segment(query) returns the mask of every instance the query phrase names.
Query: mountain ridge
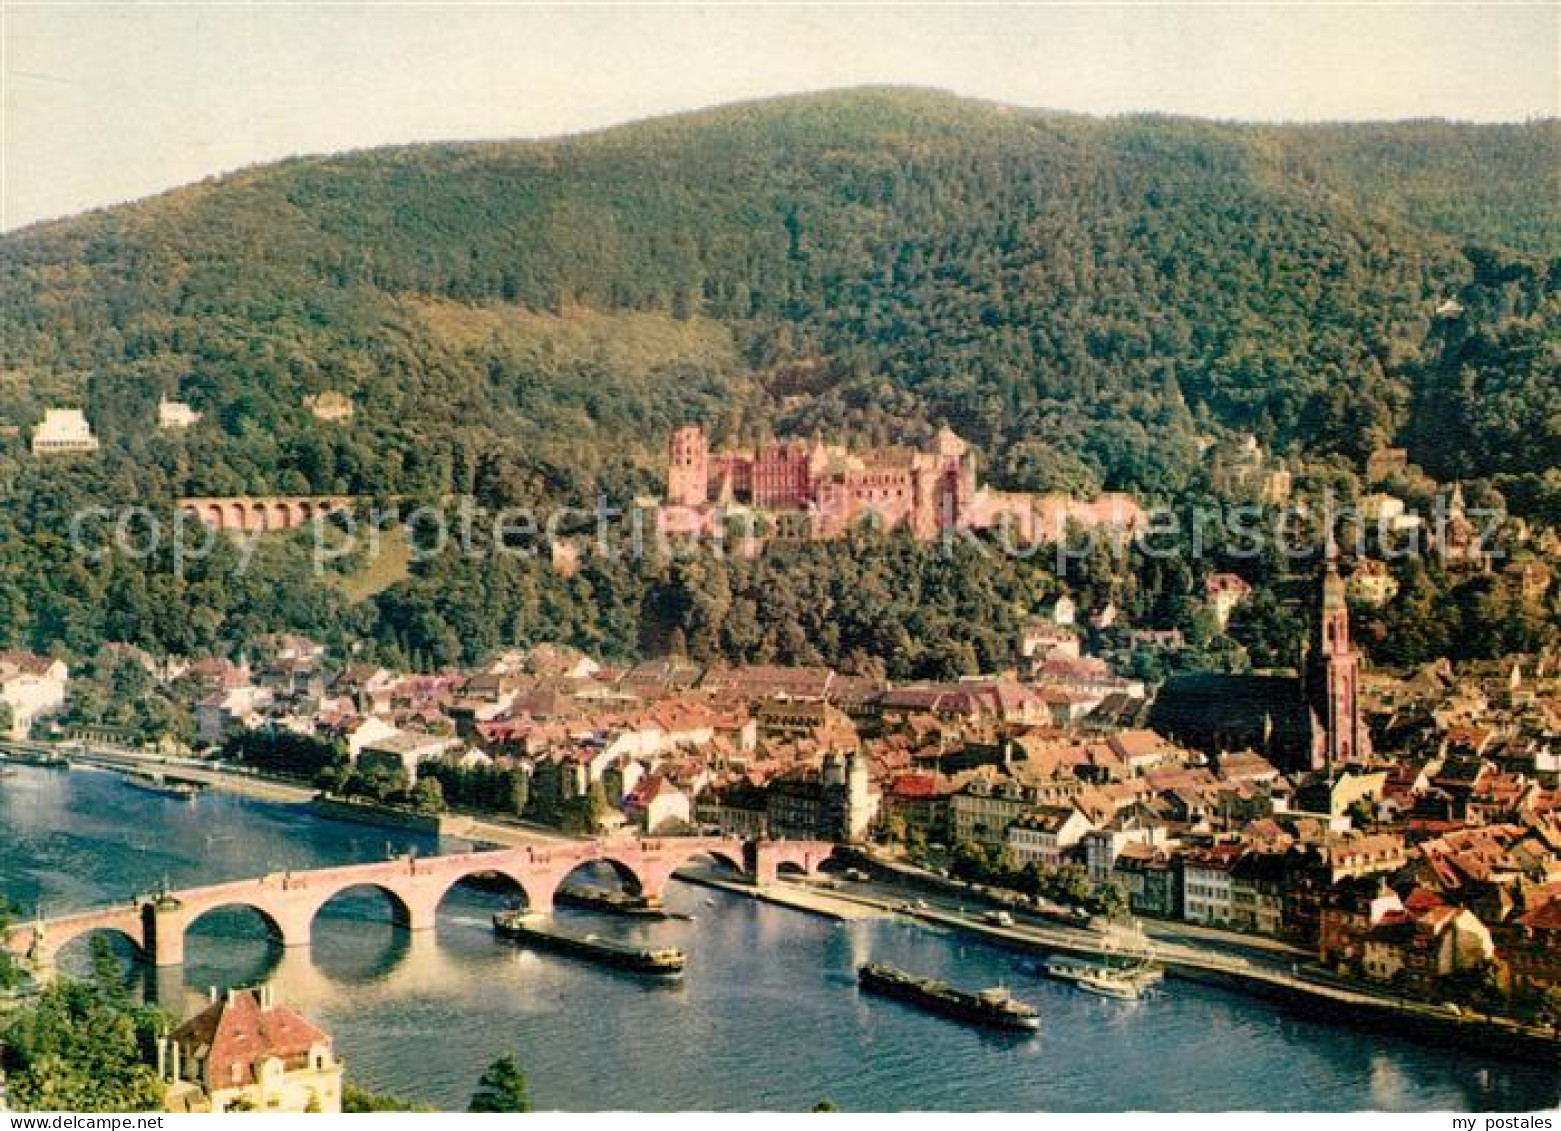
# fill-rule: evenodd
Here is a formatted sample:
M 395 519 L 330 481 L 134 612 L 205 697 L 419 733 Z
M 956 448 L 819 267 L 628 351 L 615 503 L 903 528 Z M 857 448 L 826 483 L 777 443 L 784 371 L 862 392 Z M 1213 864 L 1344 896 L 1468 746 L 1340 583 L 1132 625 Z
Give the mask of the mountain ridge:
M 1194 412 L 1282 447 L 1318 439 L 1304 417 L 1339 383 L 1374 386 L 1367 432 L 1334 445 L 1350 451 L 1407 434 L 1411 358 L 1425 350 L 1435 304 L 1477 281 L 1465 245 L 1492 247 L 1529 277 L 1523 309 L 1539 309 L 1561 249 L 1561 214 L 1544 207 L 1544 175 L 1560 151 L 1555 123 L 1253 126 L 1149 114 L 1103 118 L 1009 107 L 922 89 L 870 87 L 739 102 L 554 139 L 414 144 L 287 160 L 0 237 L 0 415 L 27 424 L 53 399 L 86 401 L 114 444 L 141 430 L 130 421 L 155 394 L 195 399 L 230 441 L 269 414 L 289 438 L 310 427 L 297 410 L 303 395 L 335 388 L 358 397 L 369 418 L 391 429 L 464 396 L 487 421 L 485 383 L 506 394 L 525 382 L 510 358 L 421 340 L 401 296 L 554 313 L 571 308 L 709 318 L 735 333 L 739 351 L 728 364 L 702 359 L 699 395 L 640 406 L 659 429 L 691 414 L 720 419 L 724 400 L 749 396 L 751 378 L 798 363 L 824 367 L 816 404 L 790 413 L 756 403 L 732 426 L 921 431 L 951 421 L 991 451 L 1003 479 L 1024 480 L 1004 459 L 1057 406 L 1177 392 Z M 1145 475 L 1062 454 L 1057 477 L 1140 487 Z M 649 442 L 630 453 L 643 473 L 657 454 Z

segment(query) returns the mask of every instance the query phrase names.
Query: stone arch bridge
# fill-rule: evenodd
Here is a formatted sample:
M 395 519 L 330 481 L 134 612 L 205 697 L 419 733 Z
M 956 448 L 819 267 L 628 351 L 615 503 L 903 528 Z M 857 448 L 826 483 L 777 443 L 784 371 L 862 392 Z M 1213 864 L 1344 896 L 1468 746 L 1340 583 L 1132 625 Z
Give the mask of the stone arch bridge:
M 217 530 L 251 533 L 294 529 L 310 523 L 318 515 L 322 516 L 350 509 L 356 500 L 349 496 L 244 496 L 240 497 L 188 497 L 177 500 L 180 511 Z
M 413 931 L 433 928 L 440 903 L 453 886 L 468 878 L 499 876 L 509 879 L 524 893 L 529 909 L 550 912 L 557 887 L 579 866 L 599 862 L 609 864 L 632 889 L 659 899 L 675 870 L 703 855 L 731 867 L 755 884 L 773 883 L 784 866 L 812 875 L 835 849 L 831 843 L 808 841 L 743 841 L 731 838 L 681 837 L 556 843 L 423 858 L 405 857 L 387 861 L 291 872 L 136 898 L 128 903 L 14 926 L 4 940 L 6 949 L 47 970 L 63 946 L 93 931 L 117 932 L 128 938 L 145 960 L 161 967 L 183 964 L 186 930 L 206 913 L 222 908 L 249 908 L 261 916 L 279 942 L 290 948 L 310 945 L 315 915 L 337 895 L 358 886 L 380 889 L 390 900 L 397 923 Z

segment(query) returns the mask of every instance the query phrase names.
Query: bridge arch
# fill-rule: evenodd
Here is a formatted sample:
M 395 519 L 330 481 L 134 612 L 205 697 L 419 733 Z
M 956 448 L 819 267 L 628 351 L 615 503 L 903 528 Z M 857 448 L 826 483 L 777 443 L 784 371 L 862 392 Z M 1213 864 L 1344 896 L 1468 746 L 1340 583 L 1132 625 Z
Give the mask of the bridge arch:
M 125 956 L 136 962 L 144 962 L 147 958 L 142 938 L 126 926 L 100 925 L 85 928 L 56 941 L 47 939 L 42 951 L 49 964 L 73 974 L 87 973 L 90 965 L 90 957 L 95 940 L 106 940 L 118 956 Z
M 706 845 L 691 847 L 688 851 L 677 856 L 671 866 L 672 873 L 688 864 L 695 863 L 708 863 L 741 876 L 748 876 L 749 867 L 742 852 Z
M 580 860 L 559 877 L 554 887 L 554 892 L 566 885 L 604 886 L 600 881 L 609 875 L 618 882 L 621 890 L 633 895 L 644 895 L 646 886 L 640 871 L 611 855 L 601 855 Z
M 218 523 L 222 528 L 241 531 L 245 529 L 247 511 L 245 506 L 240 502 L 234 502 L 227 505 L 227 521 Z
M 197 926 L 215 915 L 231 918 L 238 915 L 259 920 L 269 938 L 281 946 L 297 945 L 301 942 L 308 942 L 307 938 L 299 939 L 297 930 L 290 931 L 285 919 L 259 903 L 242 899 L 235 899 L 202 907 L 190 914 L 184 921 L 182 931 L 186 939 Z
M 368 909 L 364 904 L 365 897 L 378 896 L 381 907 L 388 908 L 389 921 L 400 927 L 414 927 L 415 912 L 407 898 L 390 885 L 369 881 L 344 885 L 327 894 L 310 913 L 311 935 L 313 926 L 323 914 L 338 915 L 343 918 L 374 919 L 379 917 L 363 913 Z
M 431 910 L 434 917 L 458 891 L 477 892 L 494 897 L 510 906 L 518 905 L 523 908 L 541 910 L 550 909 L 553 889 L 538 882 L 537 877 L 525 874 L 511 868 L 479 865 L 453 875 L 432 891 Z

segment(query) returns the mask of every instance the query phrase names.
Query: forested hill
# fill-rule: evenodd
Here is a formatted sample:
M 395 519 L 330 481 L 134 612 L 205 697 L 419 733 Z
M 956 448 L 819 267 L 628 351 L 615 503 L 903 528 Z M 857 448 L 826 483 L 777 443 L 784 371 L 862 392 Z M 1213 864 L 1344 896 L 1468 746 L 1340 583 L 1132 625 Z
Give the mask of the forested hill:
M 1553 462 L 1557 417 L 1540 319 L 1554 318 L 1561 236 L 1553 179 L 1561 153 L 1556 124 L 1257 127 L 1152 117 L 1105 119 L 1022 111 L 917 90 L 861 90 L 743 104 L 543 143 L 426 145 L 281 162 L 3 238 L 0 417 L 26 428 L 52 403 L 84 403 L 109 444 L 166 473 L 172 491 L 467 489 L 495 476 L 515 490 L 643 486 L 672 424 L 699 415 L 728 435 L 769 427 L 911 437 L 945 419 L 983 446 L 994 478 L 1016 486 L 1099 485 L 1174 491 L 1190 473 L 1194 431 L 1219 424 L 1256 431 L 1267 443 L 1356 456 L 1383 440 L 1405 438 L 1436 471 L 1529 475 Z M 199 459 L 177 459 L 147 426 L 159 393 L 204 409 Z M 308 392 L 346 391 L 359 407 L 355 428 L 321 428 L 301 407 Z M 1473 431 L 1472 466 L 1453 467 L 1428 425 L 1452 415 Z M 1444 299 L 1464 295 L 1468 313 L 1451 343 L 1432 313 Z M 1493 394 L 1465 404 L 1471 367 Z

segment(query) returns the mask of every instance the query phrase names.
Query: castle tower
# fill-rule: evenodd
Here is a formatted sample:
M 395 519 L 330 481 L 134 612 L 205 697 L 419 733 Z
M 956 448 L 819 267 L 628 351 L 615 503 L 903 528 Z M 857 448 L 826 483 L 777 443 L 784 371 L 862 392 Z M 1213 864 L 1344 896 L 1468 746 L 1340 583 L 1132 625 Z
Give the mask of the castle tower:
M 1330 536 L 1318 600 L 1317 619 L 1303 674 L 1303 690 L 1313 718 L 1312 768 L 1332 770 L 1354 760 L 1364 759 L 1370 755 L 1369 736 L 1358 712 L 1358 656 L 1351 644 L 1345 582 L 1337 569 L 1337 549 Z
M 670 438 L 666 497 L 668 505 L 698 507 L 707 503 L 709 487 L 709 452 L 707 439 L 701 425 L 690 425 L 675 430 Z

